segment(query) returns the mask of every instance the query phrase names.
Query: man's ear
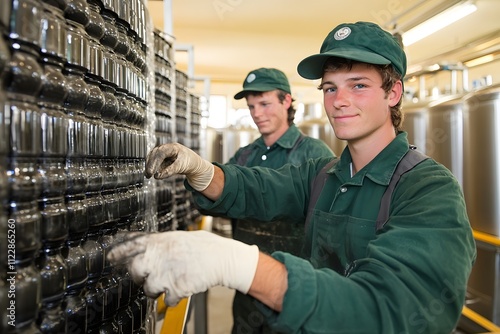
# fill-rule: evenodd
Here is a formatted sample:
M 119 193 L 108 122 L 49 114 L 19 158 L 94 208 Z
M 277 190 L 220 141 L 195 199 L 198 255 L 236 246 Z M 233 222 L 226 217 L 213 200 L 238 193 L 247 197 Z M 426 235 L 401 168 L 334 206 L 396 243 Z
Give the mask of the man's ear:
M 285 99 L 284 98 L 283 103 L 286 108 L 286 109 L 290 108 L 290 107 L 292 104 L 292 98 L 291 94 L 286 94 Z
M 392 107 L 396 105 L 400 100 L 402 96 L 403 92 L 403 84 L 401 80 L 398 80 L 393 86 L 391 90 L 388 95 L 389 105 Z

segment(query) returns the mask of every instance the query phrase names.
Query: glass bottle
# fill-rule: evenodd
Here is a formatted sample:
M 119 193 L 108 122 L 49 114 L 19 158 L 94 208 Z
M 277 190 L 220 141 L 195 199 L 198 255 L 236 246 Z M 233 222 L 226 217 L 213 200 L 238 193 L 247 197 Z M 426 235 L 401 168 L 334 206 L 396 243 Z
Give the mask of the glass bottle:
M 38 40 L 40 33 L 41 14 L 43 11 L 43 5 L 41 2 L 33 0 L 12 0 L 11 14 L 10 17 L 9 38 L 15 43 L 25 44 L 30 47 L 38 48 Z
M 63 333 L 70 334 L 87 334 L 87 301 L 84 297 L 85 289 L 77 290 L 79 289 L 68 289 L 66 293 L 64 304 L 65 319 L 66 327 Z
M 104 293 L 100 283 L 99 279 L 92 278 L 87 282 L 87 286 L 84 295 L 87 307 L 86 319 L 87 333 L 92 334 L 99 333 L 99 328 L 102 324 L 103 304 Z
M 47 4 L 55 7 L 61 10 L 62 12 L 67 6 L 67 1 L 65 0 L 42 0 L 43 2 Z
M 60 249 L 64 244 L 68 236 L 67 208 L 65 204 L 63 195 L 58 197 L 41 198 L 38 202 L 42 219 L 41 232 L 42 243 L 44 248 Z
M 30 259 L 24 259 L 16 264 L 15 285 L 15 292 L 16 316 L 15 320 L 16 326 L 16 330 L 23 328 L 30 328 L 36 322 L 36 318 L 40 308 L 41 300 L 41 293 L 42 289 L 40 272 L 36 268 L 32 258 Z
M 103 301 L 104 295 L 100 280 L 104 266 L 104 252 L 102 246 L 98 241 L 100 228 L 93 228 L 91 227 L 83 244 L 83 249 L 85 250 L 88 267 L 88 278 L 86 287 L 84 292 L 84 296 L 87 308 L 86 323 L 88 333 L 97 333 L 102 322 L 103 306 Z
M 62 252 L 67 269 L 68 275 L 63 306 L 66 324 L 65 333 L 80 334 L 86 333 L 87 302 L 84 296 L 85 288 L 88 278 L 88 271 L 87 254 L 82 245 L 82 241 L 88 230 L 89 226 L 87 218 L 87 208 L 84 194 L 66 195 L 66 200 L 68 211 L 68 219 L 71 223 L 69 229 L 69 234 L 67 242 Z
M 36 201 L 27 202 L 19 201 L 9 201 L 8 216 L 10 221 L 14 222 L 15 226 L 16 241 L 16 261 L 23 261 L 27 259 L 33 259 L 36 255 L 41 247 L 41 216 Z
M 113 122 L 119 111 L 119 104 L 118 100 L 116 96 L 116 89 L 110 84 L 103 81 L 101 84 L 101 91 L 103 92 L 105 100 L 105 104 L 102 110 L 102 118 L 104 122 Z
M 105 23 L 103 18 L 100 13 L 101 13 L 103 5 L 97 0 L 87 0 L 88 5 L 89 9 L 89 23 L 85 28 L 88 34 L 99 41 L 104 35 L 105 31 Z
M 60 249 L 53 249 L 47 248 L 42 250 L 40 255 L 37 257 L 36 262 L 40 272 L 42 287 L 42 302 L 47 303 L 53 303 L 62 300 L 66 286 L 67 280 L 67 269 L 60 251 Z
M 82 50 L 89 50 L 84 46 L 88 44 L 88 37 L 82 27 L 77 24 L 68 24 L 67 51 L 67 62 L 63 73 L 65 74 L 68 87 L 68 94 L 64 102 L 64 109 L 68 119 L 68 150 L 66 162 L 66 166 L 68 182 L 67 194 L 71 194 L 84 193 L 87 186 L 87 181 L 88 177 L 84 159 L 88 155 L 89 149 L 88 145 L 89 131 L 89 126 L 83 115 L 85 106 L 88 102 L 90 91 L 84 79 L 85 68 L 82 65 L 86 62 L 82 58 Z
M 5 70 L 5 81 L 8 103 L 4 109 L 3 118 L 10 123 L 5 124 L 6 134 L 9 138 L 8 143 L 10 142 L 7 175 L 9 187 L 9 201 L 31 201 L 37 198 L 40 193 L 40 174 L 37 168 L 36 160 L 39 156 L 41 151 L 41 129 L 40 112 L 35 99 L 42 86 L 42 75 L 43 71 L 38 62 L 36 52 L 28 46 L 14 43 L 12 56 Z
M 131 49 L 129 42 L 127 31 L 127 28 L 124 21 L 123 21 L 119 19 L 116 20 L 117 36 L 117 44 L 114 49 L 115 52 L 126 57 L 130 51 Z
M 88 276 L 88 269 L 86 255 L 85 251 L 81 245 L 82 241 L 82 236 L 74 235 L 70 234 L 70 238 L 67 242 L 65 247 L 63 248 L 62 253 L 67 270 L 67 281 L 66 290 L 82 289 L 86 283 Z M 78 224 L 88 226 L 88 224 L 82 222 L 87 219 L 80 219 L 80 222 L 74 221 L 75 225 Z M 77 205 L 76 201 L 72 202 Z
M 54 303 L 44 303 L 39 313 L 38 318 L 37 324 L 39 328 L 42 333 L 52 334 L 65 333 L 66 327 L 66 317 L 64 316 L 64 312 L 62 308 L 61 301 Z
M 67 0 L 67 5 L 64 11 L 64 14 L 67 19 L 74 21 L 86 27 L 89 23 L 90 17 L 90 9 L 86 0 Z
M 112 221 L 107 221 L 103 226 L 101 235 L 98 240 L 103 249 L 104 259 L 104 266 L 102 276 L 100 280 L 104 294 L 103 303 L 103 321 L 107 322 L 113 319 L 119 308 L 121 294 L 119 283 L 113 274 L 113 267 L 106 257 L 109 250 L 114 240 L 113 236 L 116 232 L 116 222 Z
M 105 25 L 104 34 L 100 41 L 104 45 L 108 47 L 112 50 L 115 49 L 118 44 L 118 29 L 115 24 L 116 20 L 116 16 L 112 11 L 107 9 L 102 9 L 101 14 L 104 20 Z

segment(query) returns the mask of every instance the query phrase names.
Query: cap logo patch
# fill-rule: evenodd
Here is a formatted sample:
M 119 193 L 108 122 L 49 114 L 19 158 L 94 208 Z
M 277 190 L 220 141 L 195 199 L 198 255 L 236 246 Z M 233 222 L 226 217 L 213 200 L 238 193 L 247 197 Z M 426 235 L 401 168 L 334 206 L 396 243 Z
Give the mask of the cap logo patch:
M 250 73 L 252 74 L 249 74 L 246 80 L 249 83 L 253 82 L 256 78 L 256 75 L 254 73 Z
M 351 31 L 352 30 L 348 27 L 344 27 L 335 32 L 334 36 L 335 40 L 342 40 L 346 38 L 350 35 Z

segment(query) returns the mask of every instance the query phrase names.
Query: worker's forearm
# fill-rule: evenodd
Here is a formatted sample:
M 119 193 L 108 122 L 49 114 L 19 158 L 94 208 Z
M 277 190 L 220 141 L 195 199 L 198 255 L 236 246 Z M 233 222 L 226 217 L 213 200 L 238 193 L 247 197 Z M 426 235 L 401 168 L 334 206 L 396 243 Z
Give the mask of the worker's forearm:
M 284 296 L 288 286 L 288 273 L 284 264 L 276 260 L 270 256 L 261 252 L 259 255 L 259 259 L 255 276 L 249 291 L 248 294 L 257 299 L 272 309 L 278 311 L 282 310 Z
M 216 201 L 221 195 L 223 191 L 224 185 L 224 174 L 221 168 L 217 166 L 214 166 L 214 174 L 209 186 L 204 190 L 200 192 L 206 197 L 213 201 Z

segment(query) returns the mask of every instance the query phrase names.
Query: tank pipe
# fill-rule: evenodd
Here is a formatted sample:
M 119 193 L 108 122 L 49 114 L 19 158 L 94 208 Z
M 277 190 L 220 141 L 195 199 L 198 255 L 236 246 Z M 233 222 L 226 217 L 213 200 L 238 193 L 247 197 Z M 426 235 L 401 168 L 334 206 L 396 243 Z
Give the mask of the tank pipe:
M 400 18 L 409 13 L 410 13 L 417 8 L 426 2 L 428 0 L 420 0 L 420 1 L 416 3 L 412 6 L 397 15 L 394 15 L 390 20 L 383 24 L 386 29 L 394 29 L 397 22 Z
M 173 14 L 172 7 L 172 0 L 163 0 L 163 10 L 164 26 L 163 31 L 168 34 L 172 36 L 173 36 L 173 23 L 172 12 Z
M 204 76 L 196 76 L 192 78 L 195 81 L 203 81 L 204 87 L 204 95 L 207 101 L 207 104 L 209 101 L 211 85 L 211 81 L 210 77 Z
M 424 76 L 420 76 L 419 79 L 419 100 L 424 100 L 426 97 L 426 93 L 425 88 L 426 90 L 425 84 L 425 80 Z
M 456 70 L 452 70 L 451 73 L 451 94 L 457 94 L 457 81 L 458 75 L 457 77 L 457 72 Z
M 465 67 L 462 71 L 462 83 L 464 92 L 468 92 L 469 90 L 469 84 L 468 69 L 466 68 Z
M 175 51 L 182 52 L 187 52 L 188 56 L 188 70 L 187 74 L 190 79 L 193 79 L 194 75 L 194 48 L 192 44 L 177 44 L 179 45 L 175 45 Z M 192 83 L 190 83 L 191 85 L 190 89 L 191 87 L 192 89 Z
M 175 46 L 175 51 L 184 52 L 188 52 L 188 73 L 190 89 L 194 87 L 194 81 L 203 81 L 204 85 L 204 95 L 208 102 L 209 101 L 211 85 L 211 78 L 204 76 L 194 76 L 194 49 L 193 45 L 189 44 L 180 44 Z

